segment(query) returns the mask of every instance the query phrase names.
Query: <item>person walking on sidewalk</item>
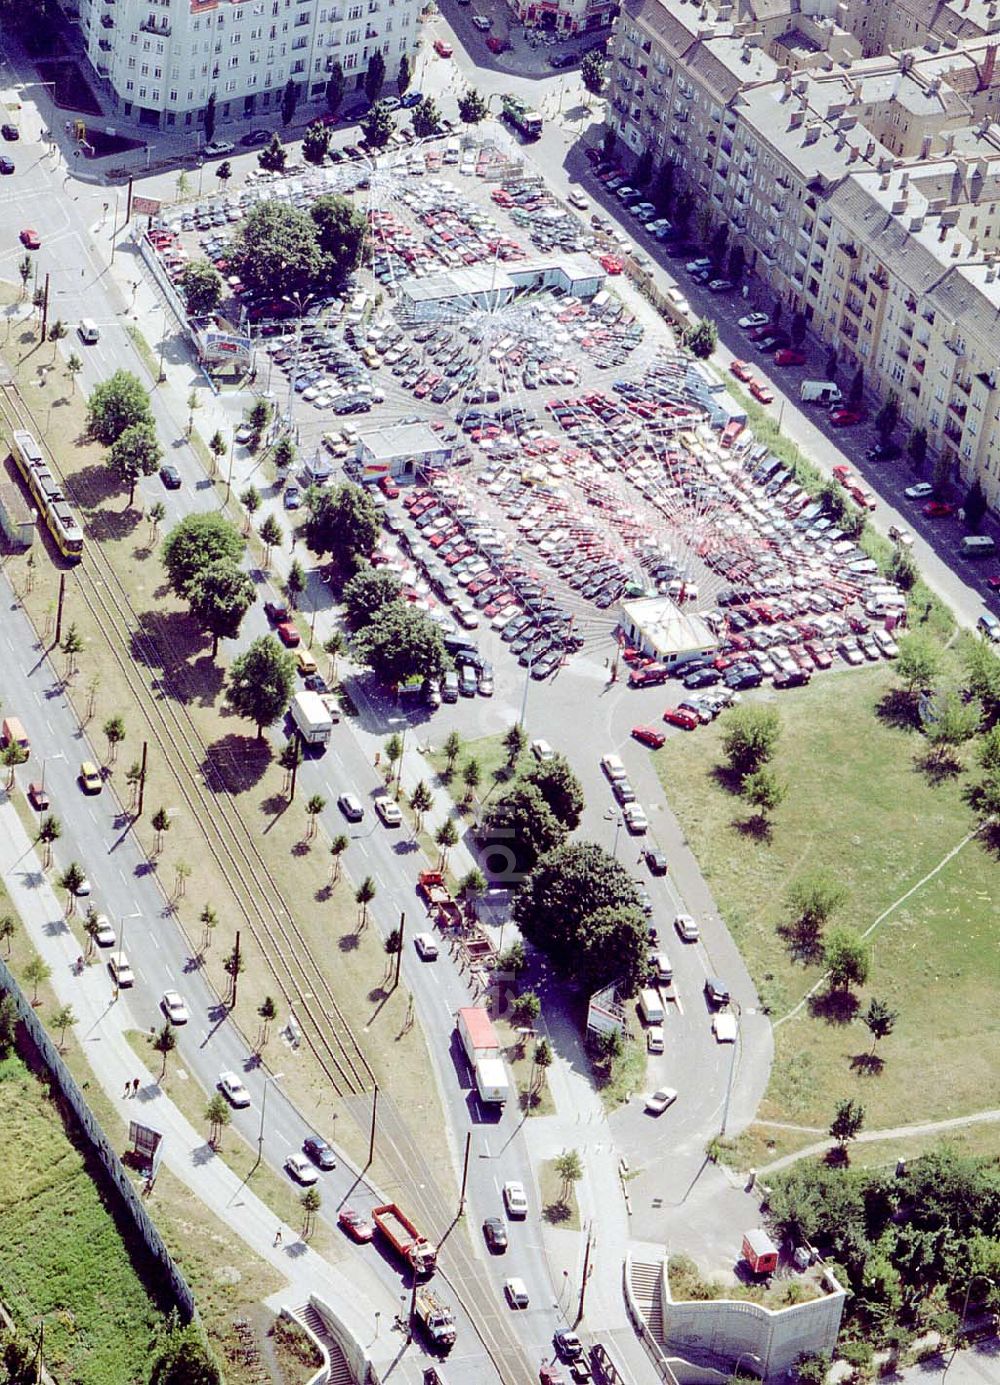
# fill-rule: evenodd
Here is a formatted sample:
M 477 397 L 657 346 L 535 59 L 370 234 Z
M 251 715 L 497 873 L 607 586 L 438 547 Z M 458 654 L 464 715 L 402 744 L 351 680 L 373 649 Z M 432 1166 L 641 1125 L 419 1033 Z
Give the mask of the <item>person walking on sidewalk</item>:
M 275 1232 L 273 1244 L 276 1247 L 281 1246 L 283 1242 L 283 1235 L 280 1223 Z

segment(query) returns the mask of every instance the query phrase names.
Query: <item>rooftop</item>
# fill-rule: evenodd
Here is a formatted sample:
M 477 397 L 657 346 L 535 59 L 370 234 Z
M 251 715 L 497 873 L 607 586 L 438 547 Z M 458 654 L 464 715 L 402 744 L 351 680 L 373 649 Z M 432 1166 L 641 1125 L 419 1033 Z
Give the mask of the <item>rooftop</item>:
M 425 422 L 396 424 L 361 433 L 359 437 L 360 446 L 375 460 L 391 460 L 398 457 L 440 452 L 445 446 L 440 436 Z

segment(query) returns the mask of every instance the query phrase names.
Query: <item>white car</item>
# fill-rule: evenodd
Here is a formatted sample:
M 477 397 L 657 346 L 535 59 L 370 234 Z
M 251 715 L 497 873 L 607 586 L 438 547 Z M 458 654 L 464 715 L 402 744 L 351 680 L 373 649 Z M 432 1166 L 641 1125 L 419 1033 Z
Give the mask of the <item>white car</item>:
M 713 1032 L 718 1043 L 735 1042 L 737 1035 L 737 1020 L 735 1015 L 727 1011 L 716 1013 L 713 1019 Z
M 479 15 L 474 15 L 472 19 L 473 26 L 481 32 L 486 32 L 491 28 L 492 20 L 487 17 Z
M 134 983 L 134 975 L 129 962 L 125 954 L 120 952 L 111 956 L 108 962 L 108 969 L 117 987 L 122 988 L 132 987 Z
M 237 1073 L 229 1070 L 220 1073 L 217 1085 L 224 1095 L 234 1107 L 239 1108 L 249 1107 L 251 1103 L 251 1098 L 248 1090 Z
M 934 486 L 928 482 L 919 482 L 905 489 L 904 493 L 907 498 L 915 500 L 924 499 L 932 496 L 934 492 Z
M 625 804 L 622 810 L 622 814 L 628 831 L 634 835 L 644 835 L 648 829 L 648 819 L 642 806 L 636 803 Z
M 502 1191 L 504 1204 L 509 1218 L 525 1219 L 528 1212 L 528 1202 L 523 1184 L 519 1181 L 509 1181 L 504 1183 Z
M 97 944 L 102 947 L 114 947 L 116 939 L 116 935 L 113 927 L 106 915 L 98 915 L 94 937 Z
M 585 194 L 575 189 L 568 194 L 567 200 L 571 206 L 580 210 L 586 210 L 590 204 Z
M 375 810 L 386 827 L 399 827 L 402 821 L 402 815 L 398 804 L 386 795 L 377 795 L 374 801 Z
M 175 1025 L 187 1024 L 190 1017 L 186 1004 L 180 994 L 174 990 L 167 990 L 161 998 L 161 1007 L 170 1022 Z
M 92 892 L 92 885 L 88 877 L 84 877 L 80 882 L 75 891 L 76 896 L 84 898 L 90 896 Z
M 526 1285 L 521 1277 L 510 1277 L 504 1280 L 504 1292 L 510 1306 L 515 1309 L 527 1309 L 530 1300 Z
M 660 1115 L 676 1101 L 678 1093 L 674 1088 L 661 1088 L 648 1095 L 645 1101 L 645 1110 L 652 1115 Z
M 601 759 L 601 767 L 606 776 L 612 783 L 626 778 L 627 774 L 623 763 L 618 755 L 606 754 Z
M 301 1185 L 314 1185 L 318 1180 L 318 1174 L 316 1168 L 304 1154 L 296 1152 L 287 1156 L 284 1166 L 290 1177 Z
M 674 921 L 674 926 L 681 939 L 688 942 L 694 942 L 698 941 L 700 934 L 698 922 L 689 914 L 676 914 Z
M 555 752 L 549 743 L 543 739 L 536 739 L 531 742 L 531 750 L 536 759 L 543 763 L 547 763 L 555 758 Z
M 210 158 L 222 156 L 233 152 L 235 145 L 228 141 L 212 141 L 204 146 L 203 152 L 205 156 Z
M 748 330 L 766 325 L 770 320 L 768 314 L 758 311 L 754 311 L 742 317 L 738 321 L 738 325 L 741 329 Z
M 351 822 L 357 822 L 362 820 L 364 815 L 364 809 L 357 796 L 346 791 L 338 797 L 338 807 L 346 819 Z
M 414 935 L 414 946 L 421 960 L 430 961 L 436 960 L 440 954 L 436 939 L 429 933 L 424 932 Z

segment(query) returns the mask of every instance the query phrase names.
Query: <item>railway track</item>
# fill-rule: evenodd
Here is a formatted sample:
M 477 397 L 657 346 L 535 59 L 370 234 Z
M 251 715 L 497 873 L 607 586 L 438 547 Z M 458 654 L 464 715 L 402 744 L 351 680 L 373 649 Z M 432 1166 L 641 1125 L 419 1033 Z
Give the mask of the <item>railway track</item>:
M 86 542 L 74 585 L 105 633 L 108 649 L 136 701 L 146 711 L 149 735 L 172 772 L 183 802 L 201 826 L 208 849 L 229 885 L 236 905 L 327 1081 L 362 1128 L 366 1129 L 377 1079 L 341 1010 L 323 970 L 312 959 L 311 950 L 298 928 L 291 907 L 278 889 L 229 788 L 230 767 L 206 745 L 188 708 L 178 662 L 171 670 L 168 652 L 144 625 L 123 583 L 97 543 Z M 498 1311 L 495 1291 L 468 1248 L 463 1231 L 446 1236 L 456 1219 L 395 1101 L 379 1093 L 380 1148 L 407 1191 L 408 1202 L 438 1238 L 446 1235 L 440 1272 L 460 1302 L 505 1385 L 520 1385 L 535 1375 L 520 1343 Z M 0 392 L 0 418 L 11 428 L 26 428 L 40 438 L 42 431 L 25 403 L 9 388 Z M 65 476 L 48 453 L 54 473 L 65 482 Z M 75 477 L 74 495 L 80 495 L 80 481 Z

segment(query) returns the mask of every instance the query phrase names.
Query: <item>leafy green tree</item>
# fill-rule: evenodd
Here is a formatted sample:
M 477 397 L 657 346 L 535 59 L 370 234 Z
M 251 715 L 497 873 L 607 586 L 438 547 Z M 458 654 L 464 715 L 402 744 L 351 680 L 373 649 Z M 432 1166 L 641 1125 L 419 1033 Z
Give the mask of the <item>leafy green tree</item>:
M 259 165 L 264 170 L 269 172 L 280 173 L 284 171 L 287 161 L 287 152 L 282 144 L 278 134 L 274 133 L 270 142 L 257 155 Z
M 397 90 L 400 97 L 403 96 L 409 87 L 412 79 L 412 64 L 408 54 L 404 53 L 400 60 L 397 76 Z
M 982 705 L 984 724 L 990 726 L 1000 721 L 1000 658 L 986 639 L 968 639 L 961 645 L 961 654 L 965 675 L 965 689 L 970 697 L 975 699 Z
M 462 778 L 466 791 L 464 795 L 466 802 L 471 802 L 476 790 L 480 786 L 482 779 L 482 771 L 479 762 L 474 758 L 470 758 L 463 767 Z
M 68 898 L 67 913 L 71 915 L 75 912 L 78 891 L 85 881 L 86 877 L 82 867 L 78 862 L 72 861 L 58 878 L 58 885 L 67 892 Z
M 255 402 L 247 414 L 247 423 L 255 435 L 251 445 L 254 450 L 259 446 L 261 438 L 267 429 L 271 421 L 273 411 L 269 401 L 259 397 Z
M 282 125 L 286 126 L 290 124 L 298 104 L 301 90 L 299 85 L 290 77 L 282 93 L 281 110 Z
M 337 659 L 344 649 L 345 642 L 343 632 L 334 629 L 323 644 L 323 651 L 330 657 L 331 663 L 330 678 L 334 683 L 337 679 Z
M 828 1355 L 819 1355 L 812 1353 L 802 1353 L 797 1358 L 794 1367 L 794 1375 L 797 1385 L 824 1385 L 830 1366 L 830 1359 Z
M 56 318 L 49 328 L 48 335 L 48 340 L 53 343 L 53 348 L 52 359 L 55 359 L 58 342 L 66 337 L 68 333 L 65 325 L 60 318 Z
M 540 1016 L 541 1010 L 541 1003 L 536 993 L 532 991 L 525 991 L 516 997 L 511 1004 L 510 1014 L 511 1024 L 516 1027 L 532 1027 Z
M 217 165 L 215 172 L 215 176 L 219 181 L 223 190 L 232 176 L 233 171 L 231 162 L 228 160 L 224 160 Z
M 520 721 L 512 724 L 504 736 L 503 743 L 507 756 L 507 764 L 509 768 L 513 767 L 525 750 L 527 743 L 527 735 Z
M 62 828 L 59 819 L 48 813 L 40 822 L 38 832 L 38 840 L 45 846 L 45 866 L 48 867 L 51 863 L 51 849 L 54 842 L 62 836 Z
M 83 641 L 75 622 L 71 622 L 63 638 L 61 647 L 63 652 L 67 657 L 67 676 L 72 675 L 76 666 L 76 658 L 83 650 Z
M 896 675 L 909 693 L 928 689 L 933 685 L 940 668 L 940 649 L 930 636 L 918 631 L 902 635 L 898 640 L 898 657 L 895 664 Z
M 702 318 L 699 322 L 684 333 L 684 346 L 696 357 L 700 359 L 707 359 L 712 355 L 716 348 L 718 336 L 716 324 L 711 319 Z
M 59 1007 L 53 1012 L 50 1021 L 52 1028 L 59 1031 L 59 1049 L 63 1050 L 65 1046 L 66 1030 L 76 1022 L 76 1017 L 71 1005 L 66 1004 Z
M 222 1376 L 206 1346 L 194 1334 L 193 1328 L 176 1340 L 172 1340 L 154 1362 L 149 1385 L 222 1385 Z M 221 1128 L 229 1123 L 230 1113 L 221 1094 L 216 1093 L 209 1105 L 213 1112 L 205 1114 L 214 1130 L 221 1133 Z
M 493 803 L 484 815 L 480 833 L 484 841 L 493 840 L 504 842 L 509 853 L 515 857 L 517 870 L 528 872 L 534 867 L 537 861 L 562 843 L 567 830 L 554 814 L 539 789 L 525 781 L 518 781 Z
M 355 900 L 361 910 L 360 927 L 365 928 L 367 921 L 367 908 L 376 896 L 377 890 L 374 880 L 370 876 L 366 876 L 359 885 L 355 893 Z
M 346 86 L 343 68 L 339 62 L 334 62 L 325 89 L 325 99 L 328 111 L 331 116 L 336 116 L 342 104 Z
M 786 891 L 786 900 L 793 919 L 792 926 L 800 951 L 810 956 L 818 949 L 823 931 L 832 916 L 842 905 L 846 898 L 846 891 L 838 881 L 824 872 L 816 871 L 802 876 L 791 884 Z
M 205 1110 L 205 1118 L 210 1124 L 210 1143 L 217 1151 L 220 1146 L 222 1130 L 231 1123 L 231 1111 L 225 1099 L 221 1093 L 217 1092 L 210 1098 Z
M 4 943 L 7 959 L 11 954 L 11 948 L 12 940 L 16 932 L 16 925 L 14 917 L 10 914 L 6 914 L 0 917 L 0 941 Z
M 251 576 L 230 558 L 221 558 L 199 571 L 188 585 L 187 596 L 192 615 L 213 637 L 212 658 L 216 657 L 220 638 L 235 639 L 238 635 L 243 618 L 256 600 L 256 585 Z
M 596 49 L 592 49 L 584 57 L 581 67 L 580 75 L 583 83 L 588 92 L 599 97 L 603 94 L 606 83 L 607 62 L 603 54 Z
M 224 457 L 227 450 L 227 445 L 221 431 L 217 429 L 209 440 L 208 445 L 210 452 L 215 460 L 214 465 L 217 465 L 223 456 Z
M 722 745 L 731 771 L 742 780 L 769 762 L 775 751 L 781 729 L 780 718 L 776 709 L 755 704 L 734 708 L 726 717 Z
M 187 263 L 180 277 L 180 285 L 183 292 L 188 313 L 192 316 L 204 316 L 213 313 L 221 301 L 223 289 L 222 277 L 216 268 L 204 258 Z
M 424 780 L 419 780 L 414 787 L 409 799 L 409 804 L 416 817 L 416 828 L 418 835 L 421 830 L 424 815 L 431 810 L 434 800 L 433 794 Z
M 364 566 L 343 587 L 343 602 L 348 623 L 354 629 L 364 626 L 384 607 L 399 600 L 402 592 L 402 584 L 397 574 L 389 569 Z
M 911 591 L 919 577 L 919 570 L 911 554 L 903 549 L 897 548 L 891 556 L 887 571 L 888 577 L 904 592 Z
M 272 997 L 266 996 L 256 1011 L 262 1022 L 262 1027 L 258 1047 L 262 1048 L 267 1044 L 269 1026 L 276 1018 L 278 1013 L 277 1006 Z
M 240 495 L 240 502 L 245 509 L 247 518 L 244 524 L 244 534 L 249 533 L 250 523 L 253 517 L 261 507 L 263 503 L 263 499 L 256 487 L 251 484 Z
M 280 472 L 290 470 L 295 464 L 297 456 L 297 450 L 292 440 L 287 436 L 279 439 L 273 448 L 272 460 L 276 470 Z
M 385 82 L 386 70 L 385 60 L 381 49 L 375 48 L 370 57 L 364 79 L 364 90 L 369 101 L 373 103 L 377 101 Z
M 13 1050 L 16 1040 L 18 1017 L 17 1005 L 13 997 L 8 993 L 3 993 L 0 997 L 0 1058 L 7 1058 Z
M 293 559 L 288 572 L 285 583 L 285 590 L 292 608 L 296 610 L 300 598 L 306 587 L 306 574 L 298 559 Z
M 565 1151 L 556 1158 L 554 1162 L 555 1171 L 562 1182 L 562 1197 L 564 1201 L 567 1197 L 573 1185 L 581 1179 L 584 1171 L 582 1159 L 578 1151 L 574 1149 Z
M 361 121 L 361 128 L 366 145 L 370 148 L 378 150 L 384 148 L 388 143 L 395 127 L 391 112 L 381 100 L 373 105 Z
M 453 770 L 456 761 L 461 749 L 461 739 L 458 732 L 454 729 L 448 733 L 443 746 L 443 751 L 446 757 L 449 770 Z
M 891 1034 L 895 1026 L 898 1015 L 886 1002 L 873 997 L 864 1016 L 864 1022 L 872 1037 L 872 1055 L 877 1043 Z
M 28 760 L 28 752 L 15 741 L 11 740 L 0 753 L 0 763 L 8 770 L 6 785 L 8 793 L 13 789 L 15 778 L 15 768 Z
M 216 98 L 214 90 L 209 96 L 203 115 L 204 135 L 206 144 L 213 143 L 216 121 Z
M 363 210 L 344 197 L 332 193 L 315 199 L 310 209 L 310 215 L 315 225 L 319 245 L 323 258 L 323 273 L 333 285 L 339 284 L 360 265 L 363 258 L 368 231 L 367 219 Z
M 340 833 L 333 838 L 330 845 L 330 853 L 333 858 L 332 877 L 332 883 L 336 883 L 339 878 L 341 869 L 341 858 L 349 845 L 349 840 L 346 834 Z
M 117 370 L 106 380 L 97 384 L 92 391 L 88 400 L 86 414 L 88 435 L 94 440 L 110 447 L 126 429 L 136 424 L 154 425 L 147 391 L 139 380 L 127 370 Z
M 151 824 L 156 834 L 156 851 L 158 855 L 162 850 L 164 836 L 171 826 L 171 820 L 165 807 L 161 806 L 154 814 L 151 820 Z
M 318 553 L 329 552 L 339 569 L 345 573 L 353 570 L 362 559 L 368 559 L 375 550 L 381 531 L 381 517 L 370 496 L 361 488 L 349 482 L 330 487 L 311 487 L 305 495 L 309 514 L 307 537 L 310 546 Z
M 256 723 L 258 739 L 263 739 L 263 728 L 276 722 L 287 711 L 295 686 L 295 659 L 270 634 L 254 640 L 247 650 L 233 660 L 226 688 L 226 698 L 237 714 Z
M 824 378 L 829 382 L 835 382 L 838 366 L 838 355 L 836 349 L 831 347 L 827 355 L 824 373 Z
M 326 806 L 327 800 L 319 794 L 312 794 L 304 806 L 309 819 L 308 838 L 314 837 L 318 829 L 318 820 Z
M 859 365 L 852 379 L 849 391 L 849 400 L 852 405 L 858 405 L 862 402 L 864 391 L 864 372 L 863 367 Z
M 955 693 L 947 693 L 937 700 L 935 710 L 935 720 L 926 727 L 926 734 L 933 747 L 936 760 L 941 764 L 960 746 L 972 738 L 980 725 L 981 709 L 977 703 L 968 703 Z
M 301 1194 L 299 1200 L 305 1214 L 305 1219 L 302 1231 L 303 1239 L 308 1239 L 311 1234 L 316 1216 L 322 1204 L 322 1197 L 317 1187 L 312 1186 L 305 1189 Z
M 33 954 L 25 965 L 22 972 L 23 979 L 32 987 L 32 1006 L 39 1005 L 38 994 L 39 986 L 45 982 L 51 975 L 51 968 L 38 954 Z
M 466 124 L 480 124 L 490 112 L 486 102 L 478 91 L 472 88 L 467 88 L 458 98 L 458 111 L 460 119 Z
M 161 1056 L 161 1069 L 159 1081 L 162 1081 L 166 1073 L 167 1062 L 169 1054 L 176 1048 L 177 1040 L 176 1031 L 168 1020 L 156 1034 L 153 1040 L 153 1047 Z
M 397 687 L 415 677 L 441 679 L 449 663 L 440 627 L 424 613 L 401 601 L 396 601 L 382 608 L 368 625 L 355 636 L 353 647 L 356 658 L 372 669 L 383 682 Z
M 830 987 L 834 990 L 848 990 L 855 985 L 863 985 L 867 979 L 869 968 L 869 952 L 863 941 L 854 930 L 840 925 L 829 932 L 824 948 L 824 964 L 829 974 Z
M 412 124 L 415 135 L 419 138 L 433 137 L 441 132 L 441 117 L 435 101 L 429 96 L 425 96 L 412 110 Z
M 71 388 L 74 395 L 75 393 L 75 383 L 77 375 L 81 373 L 83 369 L 83 362 L 80 356 L 74 351 L 69 354 L 66 363 L 66 371 L 71 381 Z
M 967 491 L 962 505 L 965 526 L 970 533 L 977 533 L 988 510 L 988 501 L 978 477 L 975 477 Z
M 585 802 L 582 788 L 567 759 L 561 755 L 557 755 L 547 762 L 535 761 L 522 776 L 522 782 L 532 784 L 539 792 L 558 822 L 569 831 L 574 830 L 580 823 Z
M 313 219 L 307 212 L 281 204 L 279 199 L 272 198 L 253 207 L 240 225 L 234 238 L 230 258 L 235 271 L 247 287 L 270 298 L 310 293 L 322 276 L 323 260 Z
M 779 780 L 772 768 L 768 766 L 762 766 L 744 778 L 741 788 L 741 795 L 757 811 L 755 816 L 762 823 L 766 823 L 767 815 L 779 806 L 786 796 L 787 786 Z
M 107 461 L 110 468 L 123 483 L 129 487 L 129 507 L 133 505 L 135 489 L 139 477 L 153 475 L 162 461 L 163 453 L 156 436 L 155 429 L 151 421 L 129 425 L 116 439 L 107 453 Z
M 980 764 L 989 774 L 1000 769 L 1000 724 L 991 727 L 984 735 L 979 743 L 978 758 Z
M 108 743 L 108 760 L 113 763 L 116 759 L 118 746 L 125 739 L 126 731 L 124 719 L 119 713 L 109 718 L 104 724 L 102 729 Z
M 439 869 L 442 871 L 446 870 L 448 857 L 451 850 L 457 843 L 459 839 L 458 831 L 453 818 L 447 817 L 435 833 L 435 843 L 440 849 Z
M 798 310 L 793 316 L 791 327 L 791 339 L 795 347 L 800 347 L 805 338 L 807 327 L 807 320 L 805 314 Z
M 189 515 L 179 522 L 168 534 L 162 546 L 161 555 L 172 590 L 183 599 L 189 599 L 191 587 L 201 573 L 222 559 L 237 565 L 242 558 L 245 547 L 244 541 L 234 526 L 220 514 L 203 512 Z
M 911 432 L 907 444 L 907 450 L 915 466 L 920 467 L 926 458 L 928 443 L 926 430 L 922 427 L 916 427 Z
M 852 1099 L 844 1099 L 837 1104 L 829 1132 L 831 1137 L 836 1140 L 841 1149 L 845 1151 L 849 1142 L 857 1137 L 863 1127 L 865 1115 L 864 1107 Z
M 268 513 L 261 525 L 259 531 L 259 537 L 265 545 L 265 568 L 269 566 L 272 548 L 281 546 L 284 539 L 284 529 L 274 514 Z
M 22 284 L 21 295 L 22 300 L 26 295 L 28 283 L 32 276 L 34 268 L 34 258 L 29 254 L 25 254 L 18 263 L 18 273 Z
M 471 900 L 486 892 L 488 884 L 485 874 L 478 868 L 474 866 L 463 877 L 459 884 L 459 893 Z
M 302 154 L 305 161 L 314 165 L 322 165 L 329 150 L 331 135 L 329 128 L 321 121 L 317 120 L 310 124 L 303 135 L 302 146 Z
M 875 419 L 875 427 L 881 441 L 885 443 L 889 441 L 899 421 L 900 411 L 898 398 L 894 392 L 890 392 L 889 396 L 878 412 Z

